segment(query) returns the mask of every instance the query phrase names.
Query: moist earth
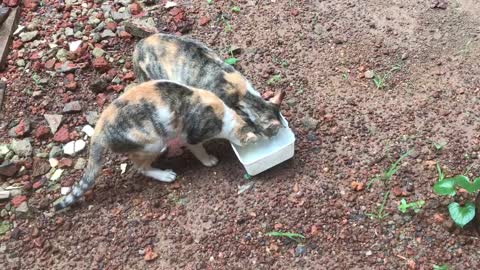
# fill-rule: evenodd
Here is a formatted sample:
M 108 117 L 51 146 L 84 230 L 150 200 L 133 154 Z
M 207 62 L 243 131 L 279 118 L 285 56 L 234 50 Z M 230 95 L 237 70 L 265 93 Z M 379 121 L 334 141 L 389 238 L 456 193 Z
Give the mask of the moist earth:
M 461 229 L 450 220 L 447 205 L 455 199 L 434 195 L 432 187 L 438 178 L 436 164 L 449 176 L 465 173 L 472 178 L 479 176 L 480 126 L 480 4 L 474 0 L 398 1 L 356 0 L 319 1 L 130 1 L 26 0 L 20 19 L 21 33 L 15 36 L 6 69 L 0 76 L 8 84 L 0 115 L 0 160 L 8 160 L 1 169 L 1 187 L 12 197 L 0 200 L 1 215 L 0 260 L 4 269 L 433 269 L 434 265 L 448 264 L 452 269 L 480 269 L 478 224 L 472 223 Z M 281 110 L 296 134 L 295 158 L 249 179 L 227 142 L 210 142 L 207 148 L 221 160 L 217 167 L 205 168 L 188 151 L 180 156 L 159 159 L 154 166 L 175 169 L 179 178 L 171 184 L 154 181 L 135 172 L 126 158 L 110 153 L 95 187 L 82 202 L 67 211 L 54 214 L 50 205 L 81 176 L 88 148 L 72 144 L 71 155 L 62 152 L 62 147 L 72 141 L 89 141 L 84 125 L 94 126 L 96 115 L 134 81 L 131 59 L 134 45 L 140 38 L 156 31 L 189 36 L 202 41 L 226 58 L 234 56 L 240 60 L 234 65 L 263 93 L 281 88 L 288 93 Z M 410 149 L 414 152 L 401 162 L 398 172 L 387 182 L 375 182 L 369 189 L 364 186 Z M 400 213 L 398 206 L 402 197 L 409 201 L 425 200 L 425 204 L 419 212 Z M 266 235 L 272 231 L 292 232 L 304 235 L 305 239 L 280 238 Z M 372 218 L 370 214 L 380 209 L 386 193 L 385 218 Z M 49 155 L 57 160 L 62 173 L 50 168 Z M 17 139 L 15 154 L 2 146 L 11 145 Z

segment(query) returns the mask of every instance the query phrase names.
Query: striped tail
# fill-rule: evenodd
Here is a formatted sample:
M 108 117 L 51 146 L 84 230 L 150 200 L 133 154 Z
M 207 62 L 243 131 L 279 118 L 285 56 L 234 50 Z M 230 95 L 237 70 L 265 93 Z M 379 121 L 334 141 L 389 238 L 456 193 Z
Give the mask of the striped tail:
M 73 188 L 70 193 L 66 195 L 63 199 L 54 205 L 55 210 L 58 211 L 70 206 L 83 196 L 85 192 L 91 189 L 95 183 L 95 179 L 98 175 L 102 167 L 103 162 L 103 158 L 105 150 L 105 146 L 100 142 L 93 137 L 92 140 L 88 163 L 83 176 L 80 181 Z

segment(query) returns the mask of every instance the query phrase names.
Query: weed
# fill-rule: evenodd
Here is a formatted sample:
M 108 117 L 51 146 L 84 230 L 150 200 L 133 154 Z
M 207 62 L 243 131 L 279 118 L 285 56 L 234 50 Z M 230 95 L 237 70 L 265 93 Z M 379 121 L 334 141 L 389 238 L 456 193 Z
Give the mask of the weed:
M 274 57 L 272 57 L 272 62 L 274 62 L 276 64 L 280 65 L 284 68 L 288 68 L 289 64 L 289 62 L 287 60 L 281 59 Z
M 426 203 L 423 200 L 415 201 L 408 203 L 407 202 L 405 199 L 402 199 L 400 204 L 398 207 L 399 211 L 403 213 L 407 213 L 409 209 L 413 209 L 415 213 L 418 213 L 424 205 Z
M 235 6 L 230 9 L 234 12 L 240 13 L 239 12 L 241 11 L 240 7 L 236 6 Z
M 301 234 L 294 233 L 288 232 L 284 232 L 273 231 L 266 233 L 267 236 L 278 237 L 286 237 L 295 241 L 299 241 L 299 238 L 304 239 L 305 239 L 305 236 Z
M 36 85 L 40 85 L 41 81 L 40 83 L 40 75 L 39 77 L 36 73 L 34 74 L 33 74 L 32 78 L 34 82 Z
M 433 265 L 433 270 L 449 270 L 449 266 L 446 264 L 442 264 L 444 265 L 439 266 L 441 265 Z
M 406 157 L 410 156 L 413 152 L 413 150 L 409 150 L 404 154 L 395 162 L 390 166 L 388 170 L 384 171 L 381 175 L 378 175 L 374 178 L 369 181 L 367 185 L 367 188 L 371 187 L 372 184 L 380 180 L 384 182 L 385 184 L 389 182 L 393 176 L 400 168 L 400 164 Z
M 213 0 L 207 0 L 207 2 L 209 5 L 213 4 Z
M 382 89 L 386 87 L 387 83 L 387 81 L 394 73 L 402 70 L 405 64 L 404 63 L 401 59 L 399 59 L 396 64 L 392 66 L 392 67 L 388 72 L 381 74 L 374 72 L 374 75 L 372 79 L 377 89 Z
M 241 60 L 237 58 L 236 58 L 233 53 L 232 47 L 230 45 L 230 49 L 229 47 L 228 51 L 230 55 L 231 56 L 224 61 L 224 62 L 230 65 L 234 65 L 239 61 Z
M 345 71 L 342 75 L 343 80 L 348 81 L 349 79 L 349 74 L 346 72 Z
M 447 143 L 443 142 L 438 142 L 432 141 L 432 143 L 436 151 L 440 151 L 445 147 Z
M 268 85 L 273 85 L 277 83 L 281 80 L 281 75 L 279 74 L 275 74 L 277 75 L 273 75 L 267 82 Z
M 437 162 L 436 166 L 438 174 L 438 180 L 437 182 L 444 180 L 445 176 L 438 162 Z
M 454 177 L 450 178 L 444 178 L 443 173 L 439 170 L 439 166 L 437 163 L 437 169 L 439 173 L 439 181 L 435 183 L 433 188 L 435 193 L 439 195 L 450 196 L 456 196 L 456 188 L 460 187 L 466 190 L 468 194 L 473 195 L 477 193 L 480 189 L 480 177 L 476 178 L 472 183 L 467 176 L 463 175 L 458 175 Z M 463 206 L 458 203 L 454 201 L 450 203 L 448 207 L 450 216 L 455 223 L 462 228 L 474 218 L 476 209 L 475 203 L 471 201 L 466 202 Z
M 222 14 L 220 17 L 223 22 L 224 22 L 225 26 L 225 32 L 233 32 L 233 28 L 226 17 Z
M 388 213 L 385 213 L 385 205 L 388 199 L 390 192 L 391 191 L 389 191 L 385 193 L 383 200 L 376 213 L 367 213 L 366 215 L 373 219 L 376 219 L 381 220 L 388 216 Z

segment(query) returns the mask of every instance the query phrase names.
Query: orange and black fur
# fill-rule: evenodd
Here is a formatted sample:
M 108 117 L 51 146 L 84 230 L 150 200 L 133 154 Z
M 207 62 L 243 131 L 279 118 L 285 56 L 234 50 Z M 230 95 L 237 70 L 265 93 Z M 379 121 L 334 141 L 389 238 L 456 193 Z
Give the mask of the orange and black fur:
M 140 172 L 159 181 L 170 182 L 176 179 L 176 174 L 170 170 L 163 170 L 152 168 L 151 164 L 159 154 L 165 151 L 170 140 L 181 140 L 194 155 L 206 166 L 215 166 L 219 160 L 205 151 L 202 143 L 211 139 L 218 138 L 226 139 L 237 145 L 244 145 L 255 142 L 261 134 L 257 134 L 239 115 L 214 94 L 208 91 L 190 87 L 169 81 L 159 80 L 143 83 L 133 88 L 119 97 L 103 111 L 97 123 L 91 142 L 88 165 L 81 180 L 64 199 L 55 205 L 55 209 L 59 210 L 71 205 L 93 186 L 96 178 L 101 170 L 105 149 L 115 152 L 128 154 L 134 165 Z M 280 92 L 271 101 L 273 106 L 279 106 Z
M 133 58 L 134 69 L 137 77 L 140 82 L 151 80 L 164 79 L 207 90 L 212 92 L 224 101 L 226 105 L 233 109 L 261 134 L 270 137 L 276 135 L 282 126 L 280 118 L 279 107 L 269 101 L 265 101 L 242 74 L 226 63 L 210 49 L 200 42 L 186 38 L 165 34 L 155 34 L 140 41 L 136 46 Z M 281 92 L 280 103 L 285 93 Z

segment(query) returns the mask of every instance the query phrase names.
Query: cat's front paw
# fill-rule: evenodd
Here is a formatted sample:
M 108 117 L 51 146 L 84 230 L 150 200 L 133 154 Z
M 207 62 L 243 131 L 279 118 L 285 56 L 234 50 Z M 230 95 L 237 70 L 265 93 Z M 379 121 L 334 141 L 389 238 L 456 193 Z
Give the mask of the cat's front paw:
M 252 132 L 249 132 L 249 134 L 248 132 L 244 138 L 243 137 L 242 144 L 246 145 L 251 144 L 257 142 L 259 138 L 257 138 L 259 137 Z
M 219 161 L 218 158 L 212 155 L 208 155 L 208 158 L 207 158 L 203 160 L 201 160 L 202 164 L 207 167 L 212 167 L 218 164 Z

